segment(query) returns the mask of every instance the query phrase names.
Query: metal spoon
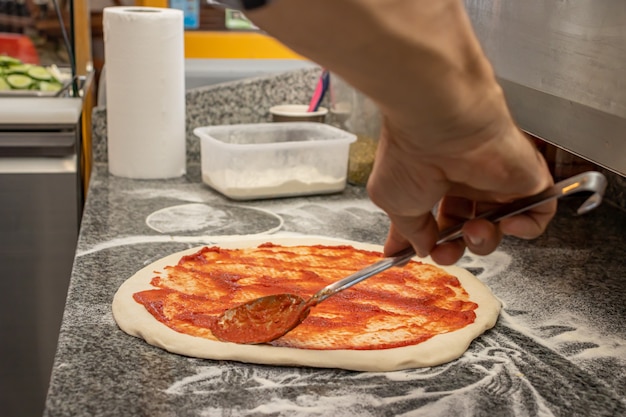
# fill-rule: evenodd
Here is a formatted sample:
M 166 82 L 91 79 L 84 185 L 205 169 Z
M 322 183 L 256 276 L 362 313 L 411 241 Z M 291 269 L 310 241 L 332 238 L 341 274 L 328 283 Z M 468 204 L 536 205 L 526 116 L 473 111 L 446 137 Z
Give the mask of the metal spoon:
M 394 256 L 385 258 L 351 275 L 323 288 L 307 300 L 295 294 L 276 294 L 255 299 L 225 311 L 217 320 L 212 332 L 221 341 L 249 344 L 267 343 L 281 337 L 301 323 L 308 315 L 311 308 L 330 297 L 362 281 L 394 266 L 404 266 L 415 254 L 413 248 L 407 248 Z M 607 182 L 605 177 L 600 172 L 590 171 L 564 180 L 536 195 L 520 199 L 476 217 L 496 222 L 551 200 L 581 192 L 589 192 L 593 193 L 577 210 L 577 214 L 583 214 L 597 207 L 601 202 Z M 461 237 L 463 223 L 440 232 L 437 245 Z

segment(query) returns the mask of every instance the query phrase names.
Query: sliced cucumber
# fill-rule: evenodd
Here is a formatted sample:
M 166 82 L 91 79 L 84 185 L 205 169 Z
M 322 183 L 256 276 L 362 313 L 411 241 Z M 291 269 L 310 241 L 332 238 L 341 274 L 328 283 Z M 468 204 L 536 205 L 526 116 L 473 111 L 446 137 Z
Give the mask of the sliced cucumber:
M 0 91 L 16 89 L 19 90 L 31 90 L 52 93 L 61 90 L 63 86 L 55 75 L 55 65 L 49 68 L 38 65 L 25 63 L 16 58 L 5 55 L 0 55 Z
M 27 70 L 27 75 L 36 80 L 44 81 L 48 81 L 52 79 L 53 78 L 52 76 L 46 68 L 39 66 L 35 66 L 30 68 Z
M 22 64 L 22 62 L 18 59 L 10 56 L 4 55 L 0 55 L 0 66 L 9 66 Z
M 31 64 L 21 64 L 17 65 L 13 65 L 5 69 L 5 73 L 8 74 L 27 74 L 28 70 L 32 68 L 34 66 Z
M 6 77 L 7 82 L 13 89 L 28 89 L 34 81 L 26 75 L 20 74 L 11 74 Z
M 46 92 L 54 92 L 58 91 L 62 88 L 62 84 L 55 82 L 41 81 L 38 86 L 39 91 Z
M 12 89 L 11 88 L 4 78 L 0 78 L 0 91 L 4 91 Z

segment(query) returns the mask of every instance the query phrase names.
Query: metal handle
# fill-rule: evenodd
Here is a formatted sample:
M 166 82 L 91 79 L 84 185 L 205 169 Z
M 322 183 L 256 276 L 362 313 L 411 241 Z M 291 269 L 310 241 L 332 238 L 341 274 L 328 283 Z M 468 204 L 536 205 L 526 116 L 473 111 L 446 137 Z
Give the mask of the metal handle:
M 595 171 L 589 171 L 569 178 L 561 181 L 549 188 L 538 194 L 517 200 L 499 207 L 491 211 L 486 212 L 476 217 L 476 219 L 485 219 L 494 223 L 511 216 L 515 215 L 552 200 L 582 192 L 590 192 L 594 193 L 577 209 L 577 214 L 583 214 L 594 209 L 600 205 L 605 190 L 607 185 L 607 181 L 604 175 Z M 437 244 L 456 239 L 462 236 L 463 223 L 441 231 Z
M 598 172 L 590 171 L 569 178 L 559 182 L 553 186 L 538 194 L 517 200 L 477 216 L 476 218 L 485 219 L 495 223 L 505 218 L 512 216 L 549 201 L 581 192 L 592 192 L 593 194 L 578 208 L 577 213 L 582 214 L 592 210 L 600 205 L 607 183 L 605 176 Z M 406 264 L 416 254 L 413 248 L 409 247 L 391 257 L 385 258 L 343 279 L 328 285 L 311 297 L 307 303 L 307 307 L 311 307 L 331 296 L 389 268 Z M 439 244 L 456 239 L 462 236 L 463 223 L 440 232 L 437 244 Z

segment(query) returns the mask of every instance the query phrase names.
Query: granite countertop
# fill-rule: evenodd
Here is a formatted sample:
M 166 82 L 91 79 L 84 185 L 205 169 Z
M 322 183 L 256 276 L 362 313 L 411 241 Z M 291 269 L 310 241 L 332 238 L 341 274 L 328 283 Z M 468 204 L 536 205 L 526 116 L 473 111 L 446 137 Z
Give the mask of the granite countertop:
M 110 176 L 101 153 L 97 160 L 89 190 L 45 412 L 45 416 L 237 416 L 260 415 L 285 416 L 363 416 L 506 415 L 607 416 L 626 415 L 626 245 L 626 212 L 612 203 L 605 204 L 583 217 L 572 214 L 579 201 L 561 201 L 559 213 L 543 236 L 530 242 L 507 237 L 496 252 L 484 258 L 468 254 L 458 262 L 485 282 L 505 305 L 496 326 L 475 340 L 460 359 L 436 367 L 385 373 L 354 372 L 345 370 L 266 366 L 224 361 L 201 360 L 172 354 L 122 332 L 112 318 L 111 301 L 118 287 L 139 269 L 168 254 L 212 242 L 210 236 L 266 234 L 269 241 L 273 235 L 311 234 L 382 244 L 388 227 L 388 217 L 370 202 L 363 187 L 348 186 L 344 192 L 331 195 L 237 202 L 227 200 L 202 183 L 199 166 L 191 154 L 187 175 L 177 179 L 144 181 Z

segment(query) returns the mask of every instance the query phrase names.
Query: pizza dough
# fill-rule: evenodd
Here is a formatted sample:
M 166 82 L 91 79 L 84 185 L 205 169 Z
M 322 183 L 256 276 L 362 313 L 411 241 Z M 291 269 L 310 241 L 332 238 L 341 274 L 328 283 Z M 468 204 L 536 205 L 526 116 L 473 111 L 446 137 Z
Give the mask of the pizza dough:
M 192 336 L 174 331 L 156 319 L 140 304 L 133 299 L 134 293 L 155 288 L 149 283 L 157 271 L 162 271 L 167 265 L 175 265 L 182 256 L 197 252 L 200 248 L 193 248 L 164 257 L 142 269 L 122 284 L 114 297 L 112 308 L 114 317 L 120 328 L 128 334 L 142 338 L 150 344 L 164 349 L 170 352 L 193 357 L 218 360 L 229 360 L 271 365 L 324 367 L 363 371 L 389 371 L 438 365 L 460 357 L 467 349 L 472 340 L 494 325 L 499 315 L 501 304 L 484 284 L 465 269 L 453 266 L 440 268 L 457 277 L 473 302 L 478 303 L 475 322 L 455 331 L 437 335 L 419 344 L 396 348 L 375 350 L 319 350 L 299 349 L 266 345 L 248 345 L 220 342 Z M 350 241 L 311 236 L 297 237 L 262 236 L 258 237 L 214 237 L 215 245 L 224 248 L 239 248 L 254 247 L 267 242 L 285 246 L 306 245 L 351 245 L 359 249 L 382 251 L 380 246 Z M 422 262 L 433 263 L 428 259 L 418 259 Z

